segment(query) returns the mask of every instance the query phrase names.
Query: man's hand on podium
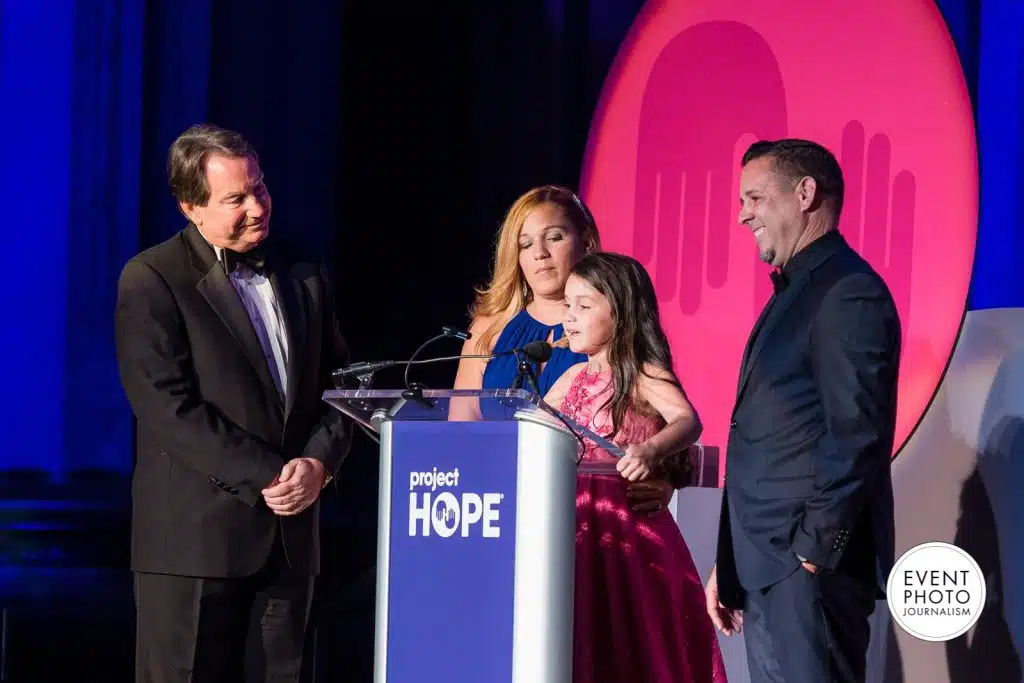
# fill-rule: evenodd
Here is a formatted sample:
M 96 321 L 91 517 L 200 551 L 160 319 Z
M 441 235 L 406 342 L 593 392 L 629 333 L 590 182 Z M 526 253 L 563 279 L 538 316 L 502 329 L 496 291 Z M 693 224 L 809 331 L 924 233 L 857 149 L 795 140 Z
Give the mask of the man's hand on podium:
M 280 473 L 262 493 L 267 505 L 275 514 L 286 516 L 299 514 L 313 503 L 319 495 L 325 479 L 325 469 L 323 463 L 311 458 L 300 457 L 287 462 Z

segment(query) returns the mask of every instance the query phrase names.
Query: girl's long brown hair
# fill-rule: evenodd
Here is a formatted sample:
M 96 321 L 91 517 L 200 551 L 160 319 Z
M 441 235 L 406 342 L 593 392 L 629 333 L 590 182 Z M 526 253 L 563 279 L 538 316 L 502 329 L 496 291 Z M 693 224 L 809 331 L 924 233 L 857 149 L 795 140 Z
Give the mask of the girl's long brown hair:
M 628 256 L 608 252 L 588 254 L 571 271 L 609 300 L 613 322 L 613 331 L 608 350 L 608 362 L 611 370 L 614 392 L 600 409 L 609 408 L 612 418 L 612 431 L 609 438 L 614 437 L 623 423 L 626 412 L 631 406 L 635 408 L 640 374 L 651 376 L 644 368 L 649 365 L 668 372 L 671 379 L 665 380 L 682 388 L 673 371 L 670 346 L 661 324 L 654 286 L 647 272 L 639 262 Z
M 591 214 L 574 192 L 561 186 L 546 185 L 531 189 L 516 200 L 506 214 L 498 234 L 491 281 L 486 287 L 478 289 L 470 313 L 471 321 L 484 317 L 493 317 L 492 322 L 477 336 L 477 352 L 488 353 L 495 338 L 509 321 L 522 310 L 533 298 L 519 264 L 519 235 L 524 222 L 532 211 L 543 204 L 555 204 L 561 208 L 582 241 L 585 254 L 600 250 L 600 242 L 596 225 Z

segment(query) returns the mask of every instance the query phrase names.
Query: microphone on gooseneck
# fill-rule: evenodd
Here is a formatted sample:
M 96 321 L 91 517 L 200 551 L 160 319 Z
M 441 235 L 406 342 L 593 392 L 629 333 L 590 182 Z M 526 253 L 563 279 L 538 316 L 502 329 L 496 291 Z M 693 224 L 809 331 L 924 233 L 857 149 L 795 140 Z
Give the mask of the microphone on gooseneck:
M 448 326 L 442 326 L 443 336 L 447 336 L 460 339 L 460 340 L 465 341 L 472 338 L 472 333 Z
M 534 341 L 522 346 L 521 351 L 526 357 L 535 362 L 542 363 L 550 359 L 553 351 L 552 345 L 543 341 Z
M 542 395 L 537 386 L 537 380 L 531 362 L 543 363 L 550 359 L 554 348 L 552 344 L 542 341 L 537 341 L 526 344 L 522 348 L 514 350 L 519 360 L 518 375 L 513 388 L 518 389 L 524 379 L 529 383 L 531 389 L 539 396 Z M 578 443 L 577 466 L 581 462 L 585 451 L 585 445 L 584 436 L 558 411 L 552 409 L 551 413 L 560 421 L 576 439 Z
M 421 363 L 415 359 L 430 343 L 446 338 L 456 338 L 462 340 L 466 340 L 472 337 L 470 333 L 453 327 L 445 326 L 442 330 L 442 334 L 433 337 L 419 347 L 410 359 L 405 361 L 386 360 L 354 363 L 332 371 L 332 377 L 339 388 L 343 386 L 344 378 L 352 376 L 369 378 L 376 371 L 402 365 L 409 365 Z M 408 385 L 408 366 L 404 384 Z
M 363 362 L 355 363 L 332 371 L 332 376 L 336 383 L 342 378 L 367 374 L 371 374 L 379 370 L 389 368 L 401 363 L 399 361 L 389 361 Z
M 517 376 L 512 388 L 519 389 L 525 380 L 529 389 L 539 395 L 541 394 L 533 367 L 533 363 L 544 363 L 552 356 L 552 347 L 549 343 L 542 341 L 533 341 L 518 349 L 513 350 L 518 360 Z
M 332 371 L 332 378 L 339 389 L 344 387 L 346 378 L 354 376 L 360 378 L 364 389 L 368 389 L 370 379 L 376 371 L 398 366 L 406 366 L 407 370 L 404 382 L 407 388 L 412 388 L 408 380 L 408 367 L 412 365 L 428 364 L 466 359 L 474 359 L 487 360 L 506 355 L 523 355 L 535 362 L 544 362 L 551 356 L 551 345 L 544 342 L 532 342 L 520 348 L 494 353 L 482 354 L 464 354 L 422 359 L 416 358 L 428 344 L 446 337 L 468 340 L 472 337 L 471 333 L 453 328 L 443 327 L 445 333 L 429 340 L 418 349 L 409 360 L 398 361 L 394 360 L 374 361 L 354 363 Z

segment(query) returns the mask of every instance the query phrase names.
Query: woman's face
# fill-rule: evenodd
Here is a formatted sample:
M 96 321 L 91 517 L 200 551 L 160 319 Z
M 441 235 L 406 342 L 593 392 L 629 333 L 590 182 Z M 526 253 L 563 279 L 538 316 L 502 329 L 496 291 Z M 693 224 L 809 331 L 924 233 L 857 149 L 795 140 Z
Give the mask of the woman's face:
M 556 204 L 549 203 L 540 205 L 527 215 L 519 234 L 519 265 L 526 280 L 535 297 L 560 300 L 564 295 L 566 282 L 573 267 L 584 254 L 584 244 L 562 208 Z

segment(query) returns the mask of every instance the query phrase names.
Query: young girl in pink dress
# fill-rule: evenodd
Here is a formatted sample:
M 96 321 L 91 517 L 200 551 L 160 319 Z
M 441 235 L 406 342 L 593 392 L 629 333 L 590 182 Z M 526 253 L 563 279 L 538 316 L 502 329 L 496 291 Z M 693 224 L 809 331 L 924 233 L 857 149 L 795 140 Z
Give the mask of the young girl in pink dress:
M 589 444 L 582 457 L 587 465 L 609 464 L 608 474 L 580 474 L 577 483 L 574 660 L 574 683 L 726 683 L 726 673 L 714 630 L 706 609 L 702 584 L 682 535 L 669 511 L 635 513 L 626 495 L 627 483 L 666 474 L 679 466 L 687 448 L 700 436 L 701 424 L 672 371 L 670 348 L 660 324 L 654 286 L 641 264 L 629 257 L 608 253 L 588 254 L 575 266 L 566 286 L 564 328 L 571 351 L 588 355 L 588 361 L 569 367 L 544 398 L 550 405 L 625 449 L 620 460 Z

